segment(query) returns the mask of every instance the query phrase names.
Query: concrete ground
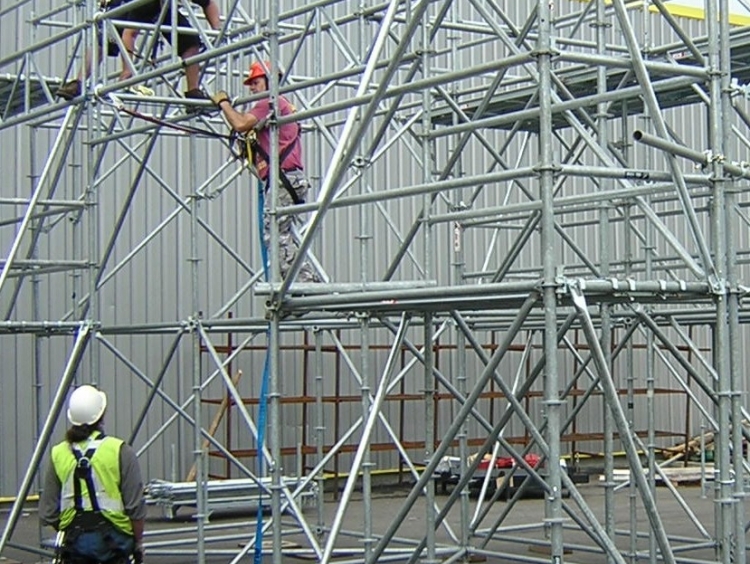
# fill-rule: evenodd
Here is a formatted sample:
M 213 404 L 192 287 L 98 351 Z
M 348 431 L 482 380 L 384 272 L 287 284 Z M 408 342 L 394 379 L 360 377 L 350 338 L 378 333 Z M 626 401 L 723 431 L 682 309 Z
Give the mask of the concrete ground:
M 685 502 L 679 502 L 664 486 L 657 489 L 657 503 L 665 532 L 673 537 L 672 546 L 684 546 L 679 559 L 686 562 L 715 560 L 715 551 L 709 546 L 699 547 L 694 543 L 714 535 L 714 517 L 715 505 L 710 487 L 704 495 L 698 485 L 678 486 L 678 491 Z M 544 518 L 544 502 L 540 499 L 525 499 L 518 502 L 503 521 L 504 530 L 487 544 L 487 549 L 518 555 L 525 561 L 551 561 L 543 546 L 545 536 L 540 524 Z M 195 562 L 196 539 L 194 518 L 188 512 L 180 513 L 172 520 L 165 519 L 156 508 L 152 508 L 147 525 L 146 564 L 171 564 Z M 208 527 L 212 540 L 206 547 L 219 553 L 208 556 L 207 562 L 230 562 L 241 546 L 250 539 L 255 530 L 256 516 L 254 511 L 234 511 L 212 513 Z M 48 562 L 40 556 L 19 549 L 19 545 L 38 548 L 40 544 L 40 530 L 35 509 L 31 506 L 23 515 L 11 539 L 11 546 L 0 556 L 0 564 Z M 357 493 L 341 521 L 343 534 L 337 544 L 337 561 L 362 561 L 358 553 L 364 542 L 354 534 L 363 529 L 366 517 L 361 494 Z M 617 546 L 627 551 L 634 541 L 619 531 L 627 531 L 634 515 L 641 534 L 637 541 L 636 549 L 648 551 L 648 521 L 639 503 L 635 503 L 631 514 L 628 489 L 616 493 L 617 509 L 614 514 Z M 375 534 L 383 531 L 392 523 L 400 509 L 409 488 L 394 486 L 377 489 L 373 494 L 372 509 L 368 514 Z M 604 562 L 602 554 L 584 531 L 574 529 L 573 519 L 567 518 L 564 536 L 566 549 L 565 561 L 583 564 Z M 424 499 L 420 498 L 404 519 L 396 535 L 402 539 L 423 539 L 426 516 Z M 315 561 L 304 535 L 291 534 L 284 537 L 284 562 Z M 604 511 L 604 491 L 596 479 L 587 484 L 580 484 L 579 491 L 601 522 Z M 323 507 L 325 525 L 329 527 L 335 520 L 338 504 L 328 492 Z M 504 501 L 498 501 L 491 506 L 480 528 L 487 528 L 509 505 Z M 451 508 L 448 519 L 454 533 L 459 534 L 460 506 Z M 306 520 L 311 527 L 316 527 L 317 511 L 314 507 L 305 510 Z M 437 543 L 450 543 L 450 533 L 442 526 L 436 534 Z M 509 562 L 508 558 L 490 556 L 484 561 L 492 563 Z M 572 507 L 574 516 L 582 514 L 572 498 L 564 500 Z M 409 549 L 409 543 L 393 543 L 388 550 Z M 0 512 L 0 528 L 5 526 L 8 507 Z M 470 541 L 471 546 L 481 546 L 482 537 L 474 537 Z M 469 518 L 473 513 L 477 502 L 471 498 L 469 502 Z M 437 495 L 437 502 L 442 505 L 447 499 L 447 495 Z M 52 536 L 51 529 L 43 532 L 44 539 Z M 295 523 L 289 515 L 286 520 L 291 528 Z M 242 560 L 247 563 L 252 557 L 252 553 Z M 691 512 L 698 521 L 697 525 L 692 521 Z M 263 562 L 272 561 L 268 555 Z

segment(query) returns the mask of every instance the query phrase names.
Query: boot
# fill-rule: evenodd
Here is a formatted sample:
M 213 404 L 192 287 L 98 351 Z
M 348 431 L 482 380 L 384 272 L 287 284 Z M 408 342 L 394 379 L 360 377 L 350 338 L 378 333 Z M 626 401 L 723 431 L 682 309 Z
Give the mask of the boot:
M 199 88 L 195 88 L 189 90 L 184 93 L 186 99 L 195 100 L 207 100 L 211 99 Z M 194 105 L 188 105 L 186 108 L 186 113 L 189 114 L 196 115 L 197 114 L 208 113 L 208 109 L 200 106 Z
M 57 89 L 56 94 L 59 97 L 69 101 L 75 98 L 80 96 L 82 91 L 81 86 L 81 81 L 76 79 L 67 82 L 62 85 Z

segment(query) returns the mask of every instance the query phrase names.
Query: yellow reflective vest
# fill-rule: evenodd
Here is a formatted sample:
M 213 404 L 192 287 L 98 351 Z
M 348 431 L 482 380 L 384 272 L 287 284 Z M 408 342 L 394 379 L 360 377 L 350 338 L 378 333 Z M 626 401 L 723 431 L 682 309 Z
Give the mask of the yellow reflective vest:
M 129 535 L 134 535 L 130 519 L 125 513 L 120 488 L 120 450 L 123 440 L 110 436 L 101 437 L 101 432 L 95 431 L 86 441 L 72 445 L 65 440 L 53 447 L 51 456 L 54 469 L 61 484 L 60 517 L 59 529 L 64 530 L 71 524 L 76 512 L 74 490 L 74 472 L 78 463 L 72 449 L 76 449 L 83 455 L 91 449 L 95 448 L 94 454 L 90 456 L 91 474 L 97 501 L 102 514 L 107 519 L 120 531 Z M 86 511 L 93 511 L 86 481 L 80 479 L 82 508 Z

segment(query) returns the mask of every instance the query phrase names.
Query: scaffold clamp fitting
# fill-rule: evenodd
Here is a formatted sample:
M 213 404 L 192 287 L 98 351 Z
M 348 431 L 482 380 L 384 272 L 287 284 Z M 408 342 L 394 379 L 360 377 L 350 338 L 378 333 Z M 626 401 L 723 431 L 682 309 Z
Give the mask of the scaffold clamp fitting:
M 368 167 L 371 163 L 370 159 L 365 156 L 361 155 L 356 155 L 352 160 L 352 165 L 353 167 L 362 169 Z
M 541 165 L 533 167 L 533 171 L 537 174 L 541 175 L 545 172 L 551 172 L 555 176 L 559 175 L 563 169 L 557 164 L 550 164 L 548 165 Z
M 568 293 L 568 285 L 569 281 L 565 275 L 564 270 L 564 266 L 559 265 L 556 267 L 555 278 L 555 283 L 558 288 L 557 292 L 561 295 L 564 295 Z
M 712 293 L 717 296 L 725 295 L 727 286 L 726 284 L 726 280 L 720 279 L 714 274 L 709 276 L 709 283 Z
M 266 310 L 266 319 L 270 320 L 273 316 L 273 313 L 280 311 L 280 303 L 275 299 L 270 299 L 265 302 Z
M 121 99 L 114 94 L 115 93 L 109 92 L 108 96 L 112 103 L 118 111 L 124 109 L 124 104 Z
M 196 330 L 200 324 L 199 317 L 194 316 L 190 315 L 187 319 L 184 324 L 186 328 L 187 328 L 192 331 Z
M 433 55 L 438 52 L 434 49 L 428 48 L 418 48 L 414 50 L 414 53 L 415 57 L 420 57 L 424 55 Z
M 605 20 L 595 19 L 597 20 L 590 22 L 590 27 L 595 29 L 597 28 L 608 29 L 613 27 L 612 23 L 606 20 Z
M 559 296 L 566 296 L 570 293 L 569 288 L 571 281 L 560 273 L 556 274 L 555 280 L 556 294 Z M 542 287 L 546 287 L 543 281 L 542 283 Z
M 662 299 L 665 299 L 666 296 L 664 294 L 667 290 L 667 284 L 666 280 L 660 279 L 658 282 L 659 290 L 662 294 Z
M 733 77 L 730 84 L 729 91 L 732 93 L 736 93 L 744 96 L 747 100 L 750 96 L 750 85 L 746 84 L 741 84 L 737 78 Z
M 712 150 L 708 149 L 703 152 L 706 158 L 705 162 L 703 166 L 714 163 L 722 163 L 726 162 L 726 156 L 721 153 L 714 153 Z

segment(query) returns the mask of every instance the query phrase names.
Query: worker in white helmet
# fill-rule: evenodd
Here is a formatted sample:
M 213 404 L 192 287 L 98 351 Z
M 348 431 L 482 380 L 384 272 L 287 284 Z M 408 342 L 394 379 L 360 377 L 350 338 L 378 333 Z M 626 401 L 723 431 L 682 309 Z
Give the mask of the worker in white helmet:
M 91 385 L 82 385 L 74 390 L 69 399 L 67 417 L 71 425 L 64 440 L 52 448 L 51 459 L 40 498 L 39 513 L 42 522 L 65 534 L 61 549 L 62 564 L 126 564 L 132 554 L 135 563 L 143 561 L 143 534 L 146 511 L 141 473 L 134 449 L 121 439 L 104 435 L 103 418 L 107 405 L 106 394 Z

